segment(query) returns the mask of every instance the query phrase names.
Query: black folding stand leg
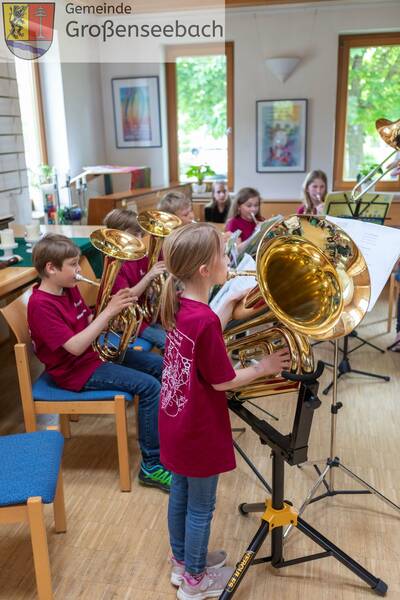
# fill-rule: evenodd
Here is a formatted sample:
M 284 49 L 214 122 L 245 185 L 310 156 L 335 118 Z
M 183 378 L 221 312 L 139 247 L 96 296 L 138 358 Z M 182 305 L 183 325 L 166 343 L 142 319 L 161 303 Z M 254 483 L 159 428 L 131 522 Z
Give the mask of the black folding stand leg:
M 326 551 L 337 560 L 350 570 L 358 577 L 368 584 L 378 595 L 385 596 L 388 587 L 386 583 L 375 577 L 363 567 L 331 542 L 320 533 L 304 521 L 302 518 L 298 517 L 297 526 L 298 530 L 303 533 Z
M 234 572 L 218 600 L 230 600 L 233 596 L 251 565 L 266 562 L 271 562 L 272 567 L 279 568 L 332 556 L 365 582 L 380 596 L 385 596 L 387 589 L 387 584 L 374 576 L 315 529 L 301 519 L 289 505 L 284 502 L 284 459 L 279 451 L 272 450 L 272 500 L 265 503 L 265 511 L 262 518 L 262 522 L 256 534 L 241 559 L 237 564 Z M 324 552 L 301 557 L 286 561 L 283 556 L 283 526 L 291 524 L 296 525 L 298 529 L 318 545 L 323 548 Z M 271 556 L 258 559 L 256 557 L 268 534 L 271 528 Z M 242 513 L 247 506 L 250 510 L 257 505 L 248 504 L 242 506 Z
M 238 444 L 234 439 L 233 444 L 235 449 L 240 455 L 256 476 L 258 479 L 269 493 L 272 493 L 272 488 L 258 470 L 253 463 Z

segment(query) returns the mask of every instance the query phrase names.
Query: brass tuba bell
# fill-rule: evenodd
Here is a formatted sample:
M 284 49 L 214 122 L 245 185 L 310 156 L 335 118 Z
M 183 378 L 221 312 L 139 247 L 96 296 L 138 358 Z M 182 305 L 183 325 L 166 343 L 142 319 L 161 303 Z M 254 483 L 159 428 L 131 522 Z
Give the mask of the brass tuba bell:
M 104 264 L 95 310 L 95 317 L 104 310 L 110 300 L 117 275 L 124 261 L 131 261 L 143 258 L 146 253 L 146 247 L 140 239 L 123 231 L 104 228 L 93 231 L 90 236 L 91 244 L 104 255 Z M 103 361 L 122 361 L 130 342 L 135 339 L 143 317 L 140 306 L 136 303 L 125 309 L 110 321 L 108 327 L 93 343 L 93 347 Z
M 309 339 L 324 340 L 333 339 L 350 333 L 360 322 L 367 311 L 370 295 L 370 281 L 367 265 L 360 251 L 350 237 L 339 227 L 320 216 L 298 215 L 281 219 L 267 229 L 259 244 L 256 260 L 256 275 L 258 284 L 235 308 L 232 321 L 224 331 L 228 351 L 236 350 L 243 367 L 250 361 L 288 345 L 291 357 L 290 372 L 305 373 L 313 371 L 313 355 Z M 234 392 L 235 397 L 241 400 L 290 391 L 298 387 L 297 383 L 290 382 L 277 375 L 270 378 L 262 378 Z M 248 331 L 249 335 L 235 339 L 236 334 Z
M 160 258 L 163 242 L 166 237 L 177 227 L 183 224 L 181 219 L 175 215 L 165 212 L 154 210 L 148 210 L 140 213 L 137 218 L 138 223 L 142 230 L 149 235 L 148 258 L 148 272 L 153 267 Z M 144 300 L 142 304 L 143 317 L 150 323 L 156 323 L 160 308 L 161 294 L 166 277 L 161 274 L 151 282 L 146 291 Z
M 381 118 L 376 121 L 375 125 L 378 133 L 384 142 L 394 149 L 381 163 L 374 168 L 354 186 L 351 195 L 353 201 L 356 202 L 360 200 L 365 193 L 366 193 L 389 172 L 393 169 L 393 165 L 390 164 L 385 167 L 384 166 L 400 149 L 400 119 L 393 122 L 385 118 Z

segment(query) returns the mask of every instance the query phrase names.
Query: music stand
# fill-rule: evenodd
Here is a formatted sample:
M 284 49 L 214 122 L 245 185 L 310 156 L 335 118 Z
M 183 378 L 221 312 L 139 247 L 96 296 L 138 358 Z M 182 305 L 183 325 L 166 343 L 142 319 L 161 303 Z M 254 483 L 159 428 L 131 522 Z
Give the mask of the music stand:
M 357 202 L 353 201 L 346 192 L 334 192 L 327 195 L 325 203 L 325 214 L 336 217 L 347 218 L 354 218 L 383 225 L 385 220 L 393 198 L 393 194 L 367 193 Z
M 328 194 L 325 204 L 326 206 L 326 215 L 344 218 L 356 219 L 381 225 L 383 225 L 391 203 L 393 196 L 389 194 L 378 194 L 372 193 L 366 194 L 357 202 L 352 201 L 345 191 Z M 349 355 L 365 345 L 366 345 L 382 353 L 386 351 L 382 349 L 361 337 L 356 331 L 352 331 L 349 335 L 345 336 L 343 341 L 342 358 L 338 365 L 338 379 L 349 373 L 353 373 L 386 381 L 390 380 L 389 376 L 353 369 L 349 359 Z M 349 338 L 355 338 L 360 342 L 355 348 L 349 349 Z M 324 396 L 328 394 L 333 385 L 333 380 L 323 391 Z M 324 363 L 332 368 L 334 366 L 330 363 Z

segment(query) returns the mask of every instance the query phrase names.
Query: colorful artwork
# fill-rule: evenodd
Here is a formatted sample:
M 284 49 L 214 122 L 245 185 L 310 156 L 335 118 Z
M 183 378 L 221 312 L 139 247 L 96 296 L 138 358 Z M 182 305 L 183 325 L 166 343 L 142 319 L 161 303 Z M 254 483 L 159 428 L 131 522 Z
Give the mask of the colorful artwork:
M 120 95 L 121 109 L 123 121 L 123 135 L 124 141 L 147 141 L 151 140 L 151 126 L 149 98 L 149 92 L 148 87 L 143 86 L 134 88 L 130 87 L 124 87 L 120 88 Z
M 116 144 L 118 148 L 131 147 L 157 147 L 161 146 L 160 114 L 159 99 L 158 77 L 147 77 L 123 79 L 112 79 L 114 102 L 114 111 L 116 135 Z
M 307 100 L 270 100 L 270 101 L 257 101 L 257 172 L 304 172 L 306 168 L 306 132 L 307 110 Z

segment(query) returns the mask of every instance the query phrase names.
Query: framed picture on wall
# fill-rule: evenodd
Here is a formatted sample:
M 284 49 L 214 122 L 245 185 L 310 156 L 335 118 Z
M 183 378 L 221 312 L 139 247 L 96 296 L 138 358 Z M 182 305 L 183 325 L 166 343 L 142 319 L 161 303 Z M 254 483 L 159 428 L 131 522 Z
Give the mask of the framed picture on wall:
M 159 80 L 157 76 L 143 77 L 113 78 L 112 83 L 114 118 L 117 148 L 150 147 L 162 147 L 161 134 Z
M 285 172 L 305 172 L 306 168 L 307 115 L 307 99 L 288 99 L 286 100 L 261 100 L 256 102 L 256 171 L 262 173 Z

